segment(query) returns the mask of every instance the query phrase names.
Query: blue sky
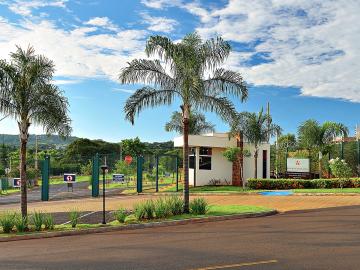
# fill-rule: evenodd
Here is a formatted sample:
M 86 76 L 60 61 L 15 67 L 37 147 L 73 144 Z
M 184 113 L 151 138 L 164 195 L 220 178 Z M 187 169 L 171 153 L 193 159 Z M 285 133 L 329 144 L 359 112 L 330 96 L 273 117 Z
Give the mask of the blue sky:
M 138 86 L 122 85 L 117 82 L 117 75 L 126 62 L 136 58 L 145 58 L 143 50 L 147 37 L 151 35 L 166 35 L 177 41 L 188 33 L 196 30 L 204 39 L 219 35 L 231 43 L 233 51 L 223 67 L 241 72 L 249 87 L 249 100 L 242 104 L 233 99 L 238 110 L 258 111 L 270 101 L 274 121 L 282 126 L 285 132 L 295 132 L 300 122 L 313 117 L 321 122 L 328 120 L 344 122 L 352 132 L 359 121 L 356 117 L 360 114 L 359 97 L 360 75 L 360 32 L 357 21 L 360 10 L 360 2 L 355 0 L 319 0 L 309 1 L 289 0 L 285 1 L 271 0 L 223 0 L 217 1 L 195 0 L 138 0 L 91 0 L 87 1 L 71 0 L 0 0 L 0 59 L 8 59 L 9 53 L 18 45 L 25 47 L 30 43 L 40 53 L 54 60 L 56 65 L 55 83 L 64 91 L 70 102 L 70 110 L 75 136 L 117 141 L 137 136 L 146 141 L 163 141 L 172 139 L 176 134 L 164 132 L 164 126 L 172 111 L 179 110 L 179 102 L 170 107 L 145 110 L 132 126 L 124 120 L 123 107 L 125 101 Z M 17 134 L 16 122 L 10 118 L 0 122 L 0 133 Z M 214 114 L 206 113 L 208 120 L 214 123 L 219 132 L 227 131 L 228 127 Z M 41 127 L 33 127 L 31 132 L 42 133 Z

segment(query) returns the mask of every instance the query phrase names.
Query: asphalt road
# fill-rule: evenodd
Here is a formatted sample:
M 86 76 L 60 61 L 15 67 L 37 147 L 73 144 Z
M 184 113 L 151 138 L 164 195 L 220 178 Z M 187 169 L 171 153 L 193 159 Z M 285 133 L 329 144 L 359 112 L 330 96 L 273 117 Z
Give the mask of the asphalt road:
M 0 243 L 0 269 L 131 269 L 258 269 L 276 270 L 283 269 L 360 269 L 360 206 L 323 209 L 300 212 L 287 213 L 269 217 L 186 225 L 171 227 L 68 237 Z
M 70 199 L 82 198 L 86 197 L 91 198 L 91 191 L 92 190 L 88 189 L 89 183 L 87 182 L 78 182 L 73 184 L 73 190 L 70 189 L 68 190 L 67 184 L 63 184 L 49 185 L 49 201 L 56 201 Z M 17 203 L 20 203 L 21 194 L 20 193 L 15 193 L 4 196 L 0 196 L 0 205 L 5 205 Z M 41 187 L 37 187 L 28 190 L 28 202 L 37 202 L 41 201 Z M 106 194 L 113 195 L 117 195 L 121 189 L 115 188 L 117 189 L 110 189 L 106 190 Z M 102 190 L 100 190 L 99 193 L 102 194 Z

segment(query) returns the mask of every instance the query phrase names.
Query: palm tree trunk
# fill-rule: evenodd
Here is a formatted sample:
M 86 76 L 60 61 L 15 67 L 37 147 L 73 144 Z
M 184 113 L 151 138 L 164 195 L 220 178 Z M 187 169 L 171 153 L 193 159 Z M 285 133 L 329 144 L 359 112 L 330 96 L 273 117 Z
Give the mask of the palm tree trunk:
M 244 152 L 243 154 L 244 149 L 243 134 L 241 131 L 239 134 L 239 141 L 238 141 L 240 149 L 239 164 L 240 162 L 240 180 L 242 184 L 244 190 L 245 187 L 245 184 L 243 170 L 243 162 Z
M 18 123 L 19 127 L 20 135 L 20 170 L 21 192 L 21 213 L 23 217 L 27 217 L 27 187 L 26 166 L 26 155 L 28 136 L 28 129 L 30 125 L 27 121 L 23 121 L 20 123 Z
M 258 155 L 258 151 L 256 148 L 254 155 L 254 160 L 255 164 L 254 162 L 255 168 L 254 167 L 255 174 L 255 179 L 257 179 L 257 165 Z
M 189 146 L 188 142 L 189 128 L 189 106 L 185 105 L 182 107 L 183 111 L 183 157 L 184 179 L 184 187 L 183 191 L 184 207 L 184 213 L 189 213 Z

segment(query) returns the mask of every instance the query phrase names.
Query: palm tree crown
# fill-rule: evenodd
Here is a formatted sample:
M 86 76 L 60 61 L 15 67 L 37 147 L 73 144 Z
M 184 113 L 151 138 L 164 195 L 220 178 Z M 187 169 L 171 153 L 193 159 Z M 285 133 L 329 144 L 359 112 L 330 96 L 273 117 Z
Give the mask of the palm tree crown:
M 236 137 L 240 135 L 244 137 L 249 143 L 253 144 L 255 149 L 254 152 L 255 170 L 254 175 L 257 179 L 257 162 L 259 147 L 261 143 L 267 142 L 270 137 L 277 135 L 281 133 L 281 128 L 277 125 L 272 122 L 272 117 L 267 113 L 263 114 L 263 109 L 258 113 L 242 112 L 237 114 L 230 124 L 231 128 L 229 135 Z
M 185 202 L 184 211 L 188 212 L 188 137 L 189 119 L 191 110 L 203 110 L 214 111 L 224 119 L 228 120 L 236 113 L 232 102 L 225 97 L 229 94 L 243 101 L 247 98 L 248 92 L 242 77 L 239 73 L 224 69 L 219 67 L 228 57 L 231 49 L 229 43 L 218 37 L 203 42 L 197 33 L 186 35 L 181 42 L 175 43 L 165 36 L 152 36 L 148 39 L 145 50 L 148 57 L 157 57 L 157 60 L 141 59 L 136 59 L 130 62 L 127 67 L 121 70 L 119 77 L 121 83 L 139 83 L 148 85 L 137 90 L 127 101 L 124 108 L 126 117 L 130 122 L 134 123 L 135 115 L 145 108 L 172 104 L 175 98 L 180 98 L 183 123 L 184 145 L 184 198 Z
M 189 122 L 189 134 L 194 135 L 199 135 L 208 132 L 213 132 L 215 131 L 214 127 L 216 127 L 211 123 L 206 121 L 205 115 L 201 113 L 197 112 L 192 112 L 190 113 Z M 182 115 L 180 112 L 173 112 L 172 116 L 170 121 L 166 123 L 165 128 L 166 131 L 174 131 L 178 133 L 182 134 L 183 130 Z
M 31 124 L 42 126 L 47 134 L 58 132 L 60 136 L 67 136 L 71 133 L 70 119 L 68 115 L 68 102 L 59 88 L 52 83 L 52 76 L 54 72 L 54 63 L 42 55 L 36 55 L 34 49 L 29 46 L 26 51 L 17 46 L 16 52 L 10 54 L 10 63 L 4 60 L 0 60 L 0 113 L 7 115 L 15 119 L 18 124 L 20 135 L 20 161 L 21 195 L 21 208 L 23 217 L 27 215 L 27 198 L 26 159 L 26 150 L 29 133 L 29 128 Z

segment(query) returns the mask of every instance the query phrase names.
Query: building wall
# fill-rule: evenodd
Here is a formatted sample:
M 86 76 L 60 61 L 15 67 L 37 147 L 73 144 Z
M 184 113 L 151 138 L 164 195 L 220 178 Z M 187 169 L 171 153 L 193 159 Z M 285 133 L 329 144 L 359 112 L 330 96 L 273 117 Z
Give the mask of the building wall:
M 249 150 L 251 152 L 251 156 L 249 157 L 245 157 L 244 160 L 244 178 L 246 184 L 248 178 L 254 178 L 255 165 L 254 162 L 254 146 L 249 144 L 244 144 L 244 148 Z M 268 144 L 261 144 L 259 148 L 259 151 L 257 163 L 258 169 L 257 174 L 258 178 L 262 178 L 263 176 L 263 150 L 267 150 L 267 170 L 266 174 L 267 178 L 270 178 L 270 145 Z
M 212 148 L 212 165 L 211 170 L 199 170 L 199 147 L 196 147 L 196 186 L 209 185 L 212 179 L 221 180 L 221 184 L 226 184 L 225 179 L 230 184 L 232 180 L 232 163 L 227 160 L 222 154 L 225 148 Z M 244 144 L 244 148 L 251 151 L 251 156 L 244 158 L 244 179 L 246 184 L 248 178 L 254 178 L 254 159 L 253 155 L 254 151 L 254 147 L 248 144 Z M 258 165 L 258 178 L 262 178 L 263 174 L 263 150 L 267 150 L 267 178 L 270 178 L 270 146 L 267 144 L 262 144 L 259 148 L 259 154 L 257 163 Z M 189 184 L 194 187 L 194 169 L 189 169 Z

